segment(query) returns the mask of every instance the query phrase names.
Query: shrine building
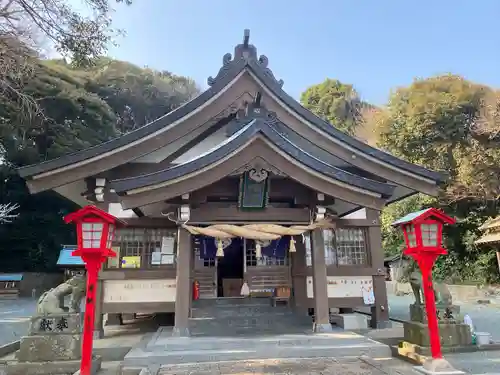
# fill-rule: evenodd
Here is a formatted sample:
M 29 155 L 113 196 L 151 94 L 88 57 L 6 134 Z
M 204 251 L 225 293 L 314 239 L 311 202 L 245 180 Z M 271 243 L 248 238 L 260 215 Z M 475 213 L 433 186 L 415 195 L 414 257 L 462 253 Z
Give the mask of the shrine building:
M 283 90 L 283 82 L 271 71 L 268 57 L 258 55 L 246 29 L 243 42 L 223 57 L 219 72 L 208 80 L 208 89 L 179 108 L 134 131 L 91 148 L 18 169 L 32 193 L 53 190 L 81 206 L 92 204 L 125 221 L 128 226 L 117 231 L 113 246 L 118 255 L 104 266 L 99 276 L 96 326 L 102 330 L 103 314 L 175 312 L 175 333 L 189 335 L 193 285 L 199 284 L 199 300 L 239 298 L 244 281 L 252 298 L 275 296 L 278 289 L 290 291 L 290 306 L 297 315 L 314 309 L 316 331 L 329 331 L 329 308 L 349 309 L 369 305 L 372 312 L 372 327 L 384 325 L 388 320 L 388 312 L 383 250 L 381 244 L 380 211 L 387 205 L 419 192 L 435 196 L 445 175 L 404 161 L 347 135 L 303 107 Z M 302 233 L 270 237 L 269 233 L 289 228 Z M 208 235 L 202 230 L 214 225 L 216 235 Z M 255 232 L 264 233 L 260 239 Z

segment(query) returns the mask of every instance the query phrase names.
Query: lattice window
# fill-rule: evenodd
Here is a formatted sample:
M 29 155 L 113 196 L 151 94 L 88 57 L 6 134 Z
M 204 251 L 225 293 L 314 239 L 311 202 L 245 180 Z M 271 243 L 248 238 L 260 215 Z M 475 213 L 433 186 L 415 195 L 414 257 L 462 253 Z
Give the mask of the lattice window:
M 255 242 L 252 240 L 246 240 L 246 266 L 284 266 L 289 264 L 289 259 L 287 254 L 283 257 L 271 257 L 263 255 L 260 259 L 257 259 L 255 249 Z
M 423 246 L 437 246 L 438 238 L 438 225 L 436 224 L 422 224 L 421 226 L 422 240 Z
M 365 230 L 361 228 L 336 228 L 334 239 L 337 252 L 337 265 L 367 265 L 368 263 L 366 239 Z
M 119 267 L 122 266 L 123 257 L 140 257 L 140 268 L 154 268 L 171 265 L 172 264 L 152 264 L 153 252 L 161 252 L 162 243 L 163 237 L 176 239 L 176 230 L 161 228 L 162 229 L 139 228 L 127 228 L 118 230 L 117 229 L 113 246 L 119 253 Z M 173 258 L 174 265 L 176 260 L 176 250 L 174 245 L 174 252 Z
M 336 265 L 337 261 L 336 250 L 333 244 L 333 231 L 324 231 L 325 249 L 325 265 Z M 312 266 L 312 260 L 311 241 L 310 234 L 304 234 L 305 245 L 306 251 L 306 266 Z
M 82 223 L 83 246 L 85 248 L 100 248 L 100 242 L 103 230 L 103 223 Z
M 325 254 L 324 253 L 326 265 L 337 265 L 341 266 L 350 265 L 367 265 L 368 261 L 366 241 L 366 235 L 364 229 L 360 228 L 338 228 L 335 230 L 324 230 Z M 306 254 L 306 266 L 312 266 L 312 256 L 310 234 L 304 236 L 305 240 Z
M 409 224 L 411 225 L 406 225 L 405 228 L 407 235 L 409 243 L 409 247 L 416 247 L 417 243 L 416 238 L 416 234 L 414 225 L 413 225 Z

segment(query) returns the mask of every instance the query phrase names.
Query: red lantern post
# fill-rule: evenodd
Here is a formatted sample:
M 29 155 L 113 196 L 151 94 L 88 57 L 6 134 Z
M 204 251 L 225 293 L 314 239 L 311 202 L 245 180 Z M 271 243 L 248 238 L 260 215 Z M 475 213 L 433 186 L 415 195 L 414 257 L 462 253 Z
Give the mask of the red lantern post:
M 442 232 L 443 224 L 455 224 L 455 219 L 434 208 L 423 210 L 409 214 L 402 218 L 392 224 L 394 226 L 402 227 L 406 244 L 406 248 L 404 254 L 412 257 L 417 263 L 420 269 L 422 276 L 422 282 L 429 333 L 432 359 L 444 361 L 442 354 L 434 291 L 432 277 L 432 269 L 439 255 L 446 255 L 447 251 L 442 244 Z
M 65 223 L 76 223 L 77 227 L 77 242 L 78 248 L 71 254 L 74 256 L 80 256 L 84 262 L 87 273 L 87 285 L 85 307 L 82 352 L 82 356 L 80 373 L 83 375 L 90 375 L 92 362 L 93 337 L 95 314 L 95 299 L 98 274 L 103 264 L 108 257 L 115 257 L 116 253 L 110 248 L 114 237 L 115 228 L 122 226 L 126 223 L 119 220 L 94 206 L 87 206 L 79 210 L 64 217 Z

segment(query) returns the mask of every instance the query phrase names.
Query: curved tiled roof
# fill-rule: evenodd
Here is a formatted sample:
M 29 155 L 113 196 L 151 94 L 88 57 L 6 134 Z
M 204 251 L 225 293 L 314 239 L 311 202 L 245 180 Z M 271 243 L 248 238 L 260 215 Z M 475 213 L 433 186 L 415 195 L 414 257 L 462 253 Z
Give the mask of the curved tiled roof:
M 264 115 L 243 120 L 233 120 L 240 122 L 240 129 L 229 138 L 211 150 L 185 163 L 157 172 L 131 178 L 111 181 L 109 186 L 119 194 L 124 194 L 128 191 L 169 181 L 192 173 L 212 165 L 247 144 L 258 135 L 262 136 L 279 150 L 300 163 L 323 175 L 343 183 L 379 194 L 383 197 L 390 197 L 394 190 L 394 186 L 384 183 L 368 179 L 333 166 L 328 160 L 328 153 L 324 152 L 322 154 L 316 153 L 310 142 L 304 138 L 296 137 L 293 142 L 278 131 L 285 126 L 275 118 L 269 118 Z
M 412 174 L 423 177 L 438 183 L 447 179 L 445 174 L 429 170 L 423 167 L 409 163 L 394 156 L 372 147 L 340 131 L 302 106 L 282 89 L 283 81 L 278 81 L 268 67 L 268 59 L 264 56 L 257 57 L 257 51 L 255 47 L 248 43 L 249 34 L 246 30 L 243 43 L 236 46 L 233 60 L 231 54 L 224 55 L 222 67 L 215 78 L 210 77 L 208 81 L 210 88 L 183 106 L 156 120 L 151 123 L 123 136 L 91 148 L 38 164 L 20 168 L 19 172 L 22 177 L 28 177 L 83 161 L 128 145 L 156 132 L 182 118 L 215 96 L 244 70 L 246 69 L 257 78 L 270 93 L 301 117 L 335 140 L 337 140 L 362 154 L 393 166 Z

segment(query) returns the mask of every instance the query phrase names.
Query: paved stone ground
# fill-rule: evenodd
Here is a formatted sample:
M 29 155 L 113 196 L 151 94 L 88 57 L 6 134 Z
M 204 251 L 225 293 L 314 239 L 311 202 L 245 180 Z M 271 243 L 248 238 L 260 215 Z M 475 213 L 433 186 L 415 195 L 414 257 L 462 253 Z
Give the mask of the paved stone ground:
M 29 317 L 36 311 L 36 300 L 29 298 L 22 298 L 20 299 L 0 299 L 0 346 L 19 339 L 26 334 Z
M 493 304 L 485 305 L 466 303 L 457 303 L 461 309 L 460 314 L 470 314 L 477 332 L 489 332 L 491 335 L 493 340 L 500 341 L 500 326 L 499 322 L 500 314 L 500 305 Z M 389 295 L 390 317 L 405 320 L 409 320 L 409 310 L 408 306 L 414 301 L 413 296 L 399 296 Z
M 468 353 L 446 354 L 445 357 L 455 368 L 470 374 L 485 374 L 496 375 L 500 374 L 500 351 L 482 351 L 484 352 Z
M 378 363 L 374 361 L 355 358 L 323 358 L 305 359 L 276 359 L 213 363 L 205 364 L 163 367 L 159 370 L 159 375 L 248 375 L 252 374 L 257 375 L 283 375 L 287 374 L 300 375 L 370 375 L 399 374 L 403 375 L 416 374 L 411 366 L 395 360 L 389 360 L 385 363 Z

